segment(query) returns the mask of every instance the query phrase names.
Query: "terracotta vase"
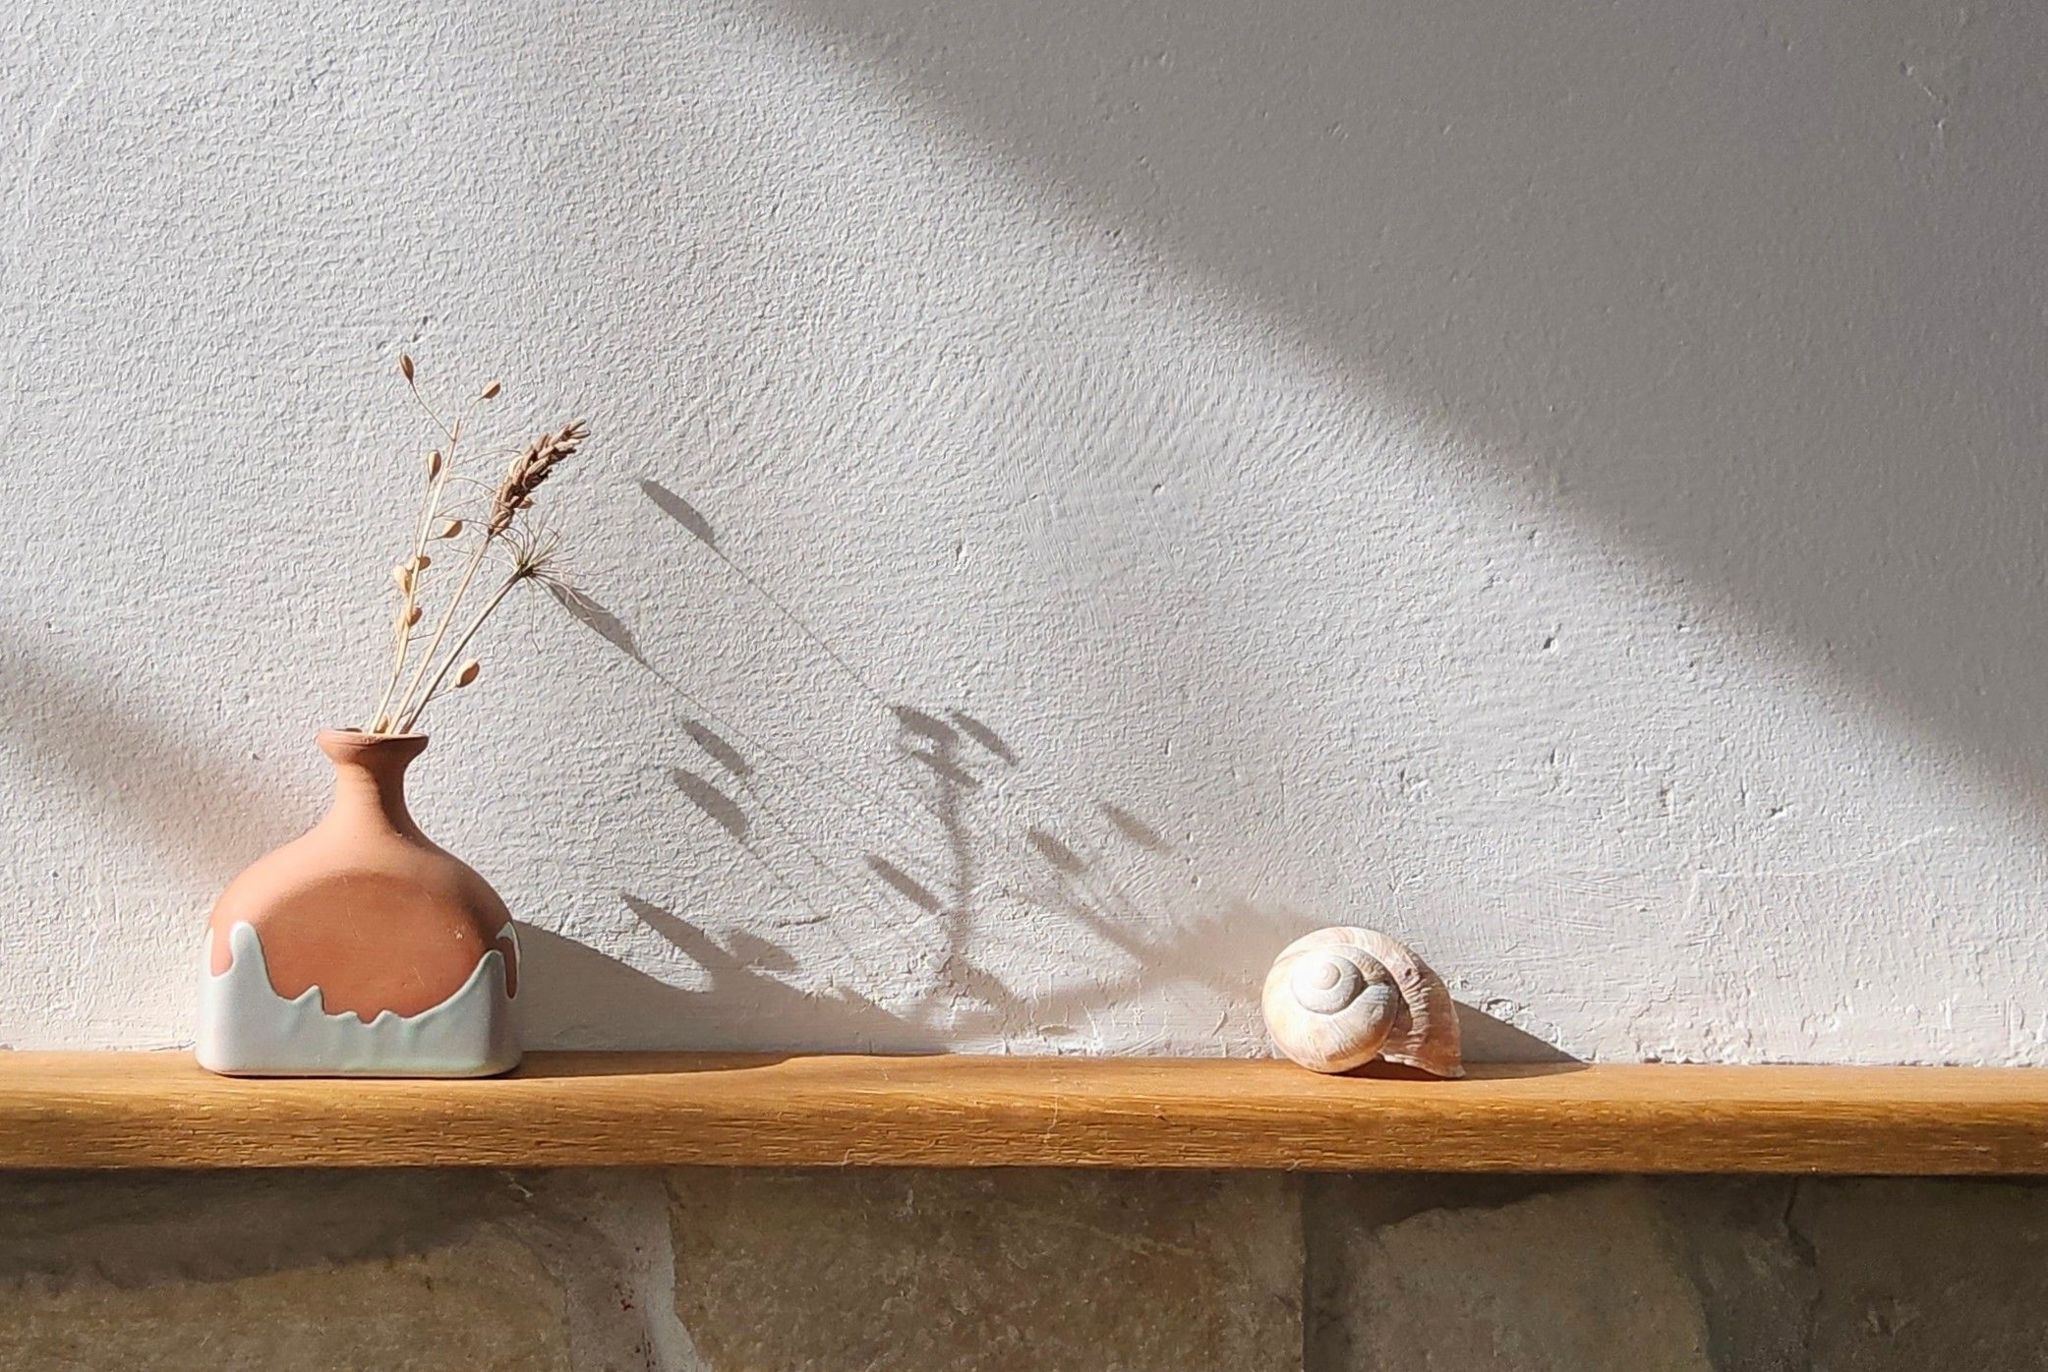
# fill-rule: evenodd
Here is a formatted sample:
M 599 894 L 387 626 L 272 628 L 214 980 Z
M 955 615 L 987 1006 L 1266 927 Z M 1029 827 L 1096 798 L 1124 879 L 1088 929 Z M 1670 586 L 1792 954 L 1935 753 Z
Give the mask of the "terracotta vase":
M 521 1054 L 512 1014 L 520 967 L 516 937 L 504 902 L 473 869 L 429 840 L 411 819 L 404 797 L 405 769 L 428 745 L 425 735 L 380 736 L 328 729 L 317 740 L 335 768 L 334 800 L 328 813 L 309 832 L 258 860 L 230 884 L 211 913 L 196 1055 L 204 1068 L 231 1075 L 467 1077 L 495 1074 L 516 1066 Z

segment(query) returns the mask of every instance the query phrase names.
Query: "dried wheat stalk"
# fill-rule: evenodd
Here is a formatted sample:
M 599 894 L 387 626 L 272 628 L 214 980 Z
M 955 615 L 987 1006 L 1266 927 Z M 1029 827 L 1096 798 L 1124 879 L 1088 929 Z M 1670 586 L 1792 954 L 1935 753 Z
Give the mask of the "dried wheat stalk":
M 444 421 L 418 388 L 413 358 L 400 354 L 400 371 L 415 399 L 446 438 L 446 449 L 434 449 L 427 461 L 427 488 L 415 529 L 411 555 L 392 569 L 400 599 L 395 619 L 392 665 L 368 731 L 383 734 L 411 732 L 425 708 L 446 689 L 466 688 L 480 676 L 481 664 L 463 656 L 472 638 L 516 584 L 544 577 L 559 550 L 559 540 L 531 525 L 533 494 L 558 464 L 574 454 L 589 432 L 580 420 L 539 436 L 515 457 L 492 493 L 487 516 L 481 524 L 445 514 L 444 498 L 463 433 L 478 404 L 497 397 L 503 389 L 496 380 L 483 387 L 453 425 Z M 468 531 L 471 543 L 465 566 L 408 681 L 405 675 L 422 612 L 421 577 L 434 561 L 426 549 L 430 540 L 457 540 Z M 502 544 L 513 552 L 513 568 L 444 655 L 441 648 L 489 551 Z
M 522 510 L 532 506 L 532 492 L 544 482 L 554 466 L 574 453 L 587 434 L 587 426 L 581 421 L 574 421 L 555 434 L 541 434 L 512 464 L 494 498 L 488 528 L 492 535 L 501 535 Z

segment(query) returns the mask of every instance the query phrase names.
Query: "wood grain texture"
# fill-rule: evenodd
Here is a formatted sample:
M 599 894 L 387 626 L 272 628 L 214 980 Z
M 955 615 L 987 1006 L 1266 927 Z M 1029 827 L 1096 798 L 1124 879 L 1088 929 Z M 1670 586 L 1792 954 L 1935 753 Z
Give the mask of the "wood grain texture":
M 2048 1071 L 1960 1068 L 1494 1065 L 1454 1083 L 1387 1075 L 1323 1078 L 1281 1062 L 1239 1060 L 538 1053 L 514 1076 L 478 1081 L 229 1080 L 204 1073 L 183 1053 L 0 1053 L 0 1168 L 53 1168 L 476 1165 L 1023 1166 L 1413 1171 L 1921 1174 L 2048 1174 Z

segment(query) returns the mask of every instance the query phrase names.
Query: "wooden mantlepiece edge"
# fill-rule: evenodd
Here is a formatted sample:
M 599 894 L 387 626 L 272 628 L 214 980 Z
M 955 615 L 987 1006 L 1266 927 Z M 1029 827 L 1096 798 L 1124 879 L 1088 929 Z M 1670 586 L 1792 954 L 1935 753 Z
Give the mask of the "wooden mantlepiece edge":
M 518 1074 L 489 1080 L 228 1080 L 201 1071 L 186 1053 L 0 1052 L 0 1167 L 18 1169 L 644 1165 L 1190 1168 L 1569 1173 L 2048 1174 L 2048 1071 L 1975 1068 L 1539 1064 L 1478 1065 L 1464 1081 L 1438 1082 L 1395 1073 L 1324 1078 L 1282 1062 L 1223 1059 L 627 1053 L 533 1053 Z

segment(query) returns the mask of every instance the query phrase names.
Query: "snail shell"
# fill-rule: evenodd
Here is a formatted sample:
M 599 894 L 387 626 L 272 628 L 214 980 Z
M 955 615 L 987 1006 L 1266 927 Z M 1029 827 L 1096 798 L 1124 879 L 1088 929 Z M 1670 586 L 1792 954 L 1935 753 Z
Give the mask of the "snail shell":
M 1337 926 L 1309 934 L 1287 946 L 1276 959 L 1263 987 L 1263 1012 L 1273 1040 L 1286 1056 L 1312 1071 L 1342 1073 L 1378 1057 L 1443 1077 L 1462 1077 L 1460 1038 L 1454 1002 L 1444 981 L 1405 945 L 1373 930 Z

